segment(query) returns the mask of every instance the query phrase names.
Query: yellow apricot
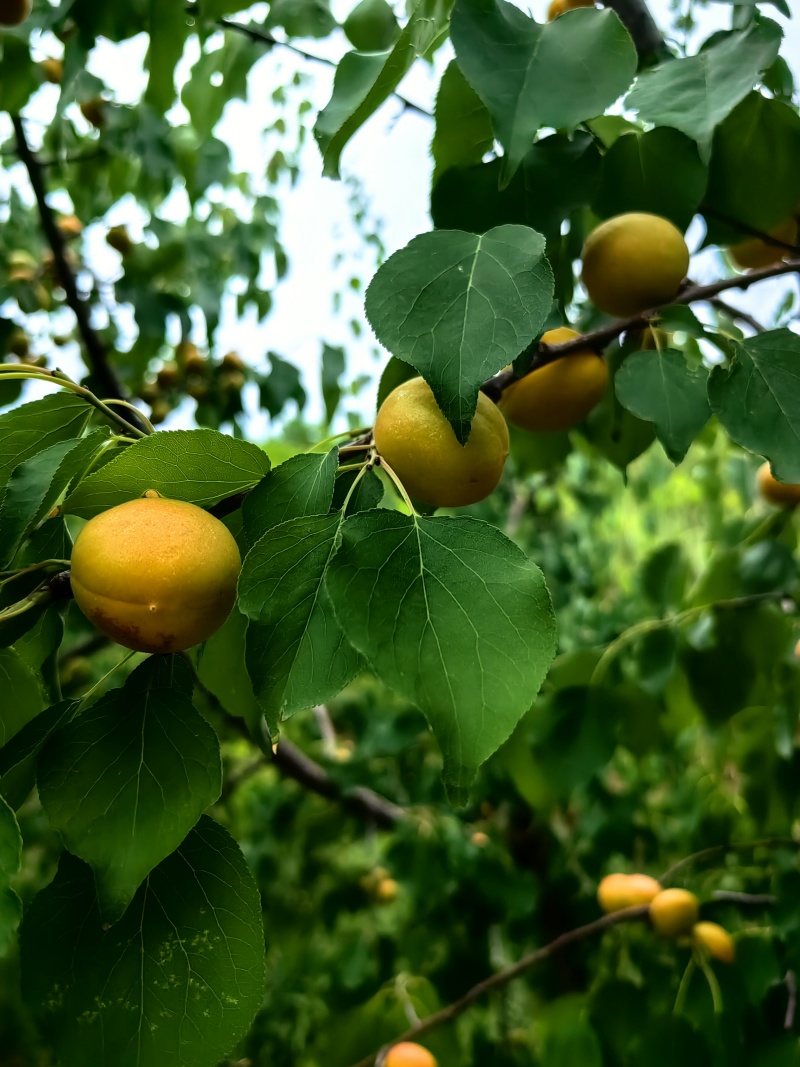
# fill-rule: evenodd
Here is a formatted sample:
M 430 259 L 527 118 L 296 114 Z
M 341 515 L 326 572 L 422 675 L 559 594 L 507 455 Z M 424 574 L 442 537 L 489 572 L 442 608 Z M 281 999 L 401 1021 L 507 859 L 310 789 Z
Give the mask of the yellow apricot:
M 429 1051 L 420 1045 L 410 1042 L 403 1042 L 392 1047 L 387 1054 L 383 1061 L 383 1067 L 437 1067 L 437 1061 Z
M 699 903 L 697 897 L 689 891 L 676 888 L 661 891 L 650 903 L 649 914 L 652 925 L 657 932 L 666 937 L 675 937 L 688 933 L 697 922 L 699 913 Z
M 582 251 L 582 280 L 591 301 L 600 310 L 617 317 L 627 317 L 672 301 L 676 297 L 689 266 L 689 252 L 682 234 L 668 219 L 646 213 L 626 213 L 601 222 L 589 235 Z
M 735 956 L 735 945 L 729 933 L 717 923 L 703 921 L 695 924 L 692 930 L 692 938 L 695 943 L 704 949 L 713 957 L 725 963 L 733 963 Z
M 800 504 L 800 485 L 780 482 L 773 476 L 769 462 L 765 462 L 759 469 L 756 476 L 756 482 L 757 490 L 763 499 L 773 504 L 785 507 L 794 507 Z
M 389 903 L 393 901 L 397 898 L 399 891 L 399 886 L 396 880 L 384 876 L 379 882 L 376 887 L 375 892 L 376 898 L 382 903 Z
M 649 904 L 663 889 L 656 879 L 644 874 L 635 874 L 613 873 L 602 879 L 598 887 L 597 894 L 598 903 L 604 912 L 609 913 L 640 905 Z
M 577 351 L 543 366 L 508 386 L 503 392 L 499 405 L 501 411 L 512 425 L 531 432 L 552 432 L 570 429 L 583 421 L 604 395 L 608 382 L 608 368 L 603 358 L 588 348 Z M 559 344 L 579 337 L 578 333 L 565 326 L 544 333 L 541 340 L 546 344 Z
M 79 534 L 72 552 L 71 583 L 76 602 L 88 619 L 99 629 L 123 646 L 143 652 L 164 653 L 184 650 L 208 638 L 224 623 L 234 603 L 241 559 L 234 537 L 220 521 L 193 504 L 156 497 L 132 500 L 107 510 L 88 521 Z
M 496 406 L 481 392 L 466 445 L 461 445 L 437 403 L 430 388 L 423 378 L 416 377 L 395 388 L 382 403 L 374 427 L 374 438 L 377 451 L 397 476 L 410 496 L 428 504 L 440 507 L 456 507 L 477 502 L 490 494 L 499 482 L 509 450 L 509 438 L 506 423 Z
M 472 844 L 480 848 L 486 847 L 491 842 L 489 837 L 484 831 L 476 831 L 472 833 L 470 840 Z
M 585 7 L 594 7 L 594 0 L 552 0 L 549 6 L 547 14 L 547 22 L 552 21 L 569 10 Z
M 30 16 L 32 8 L 32 0 L 0 0 L 0 25 L 11 26 L 16 26 L 21 24 Z
M 778 263 L 792 254 L 789 250 L 769 243 L 760 238 L 753 237 L 731 246 L 728 250 L 728 255 L 737 267 L 744 270 L 770 266 Z M 798 221 L 790 216 L 769 232 L 770 236 L 787 244 L 796 244 L 798 237 Z

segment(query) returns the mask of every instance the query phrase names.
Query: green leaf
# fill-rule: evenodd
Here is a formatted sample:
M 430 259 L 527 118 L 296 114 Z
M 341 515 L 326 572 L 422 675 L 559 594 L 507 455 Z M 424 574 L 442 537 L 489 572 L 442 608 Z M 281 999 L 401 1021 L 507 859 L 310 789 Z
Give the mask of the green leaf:
M 327 513 L 331 505 L 338 462 L 338 449 L 333 449 L 327 453 L 298 455 L 287 460 L 270 471 L 247 497 L 242 506 L 244 536 L 249 547 L 268 531 L 287 520 L 307 515 L 319 515 Z
M 175 102 L 175 68 L 183 53 L 184 45 L 190 28 L 185 9 L 179 4 L 164 3 L 160 0 L 149 0 L 149 47 L 145 63 L 150 73 L 144 101 L 163 115 Z
M 6 954 L 11 946 L 17 927 L 22 916 L 22 903 L 11 885 L 12 880 L 21 868 L 22 852 L 22 838 L 14 812 L 0 795 L 0 959 Z
M 40 712 L 16 733 L 12 739 L 0 749 L 0 778 L 37 753 L 48 738 L 57 730 L 71 720 L 80 702 L 76 700 L 62 700 Z
M 496 226 L 512 223 L 525 225 L 546 234 L 559 233 L 562 222 L 578 208 L 588 206 L 597 192 L 601 174 L 601 155 L 589 134 L 579 132 L 571 136 L 557 134 L 542 138 L 526 154 L 518 171 L 504 190 L 499 188 L 503 163 L 500 159 L 463 168 L 453 168 L 442 174 L 431 194 L 431 215 L 436 228 L 459 229 L 482 233 Z
M 345 354 L 344 349 L 324 344 L 321 363 L 321 384 L 326 416 L 326 423 L 330 424 L 340 401 L 342 392 L 340 381 L 345 369 Z
M 245 655 L 248 620 L 238 609 L 234 609 L 222 627 L 193 653 L 198 677 L 205 688 L 214 695 L 224 709 L 230 714 L 244 719 L 255 737 L 261 720 L 262 713 L 253 690 L 253 686 L 247 671 Z
M 331 99 L 318 116 L 314 130 L 323 158 L 323 175 L 338 179 L 341 152 L 352 136 L 395 90 L 418 56 L 424 55 L 446 27 L 451 0 L 419 0 L 391 52 L 373 54 L 347 53 L 338 64 Z
M 35 65 L 31 59 L 28 42 L 5 32 L 0 37 L 0 112 L 18 113 L 25 105 L 38 84 Z
M 28 723 L 39 714 L 45 704 L 38 677 L 14 648 L 1 648 L 0 653 L 0 694 L 2 694 L 2 715 L 0 715 L 0 747 L 4 746 Z
M 639 418 L 654 424 L 657 435 L 670 459 L 677 465 L 682 461 L 689 447 L 712 415 L 707 394 L 708 372 L 702 368 L 690 368 L 683 353 L 667 349 L 660 352 L 652 351 L 633 353 L 623 362 L 614 379 L 616 394 L 623 406 Z
M 654 425 L 636 417 L 621 404 L 614 389 L 609 389 L 602 400 L 590 414 L 581 427 L 580 433 L 607 459 L 624 473 L 631 462 L 648 449 L 656 437 Z M 617 349 L 606 354 L 612 381 L 619 371 L 622 355 L 621 350 Z
M 636 84 L 627 97 L 626 106 L 636 111 L 642 121 L 658 126 L 669 126 L 681 131 L 698 143 L 706 156 L 714 130 L 751 89 L 758 78 L 758 74 L 771 64 L 777 56 L 781 38 L 780 28 L 774 22 L 766 21 L 749 27 L 745 32 L 727 34 L 721 41 L 692 57 L 667 61 L 640 74 Z
M 112 691 L 48 739 L 39 756 L 37 777 L 40 798 L 52 827 L 60 832 L 70 850 L 93 866 L 102 913 L 113 921 L 119 918 L 150 871 L 179 845 L 205 809 L 220 796 L 221 770 L 218 739 L 212 728 L 182 693 L 164 688 L 141 690 L 135 685 Z
M 794 108 L 780 101 L 766 98 L 758 91 L 746 96 L 715 131 L 709 167 L 709 183 L 703 206 L 707 221 L 707 243 L 733 243 L 747 236 L 730 221 L 738 221 L 767 232 L 791 215 L 798 198 L 797 176 L 800 171 L 800 117 Z
M 0 486 L 4 486 L 13 471 L 19 464 L 59 442 L 79 437 L 86 425 L 92 410 L 85 401 L 69 392 L 60 392 L 42 399 L 24 404 L 0 416 Z
M 343 524 L 341 546 L 328 575 L 328 587 L 343 631 L 386 685 L 417 705 L 427 717 L 443 753 L 445 783 L 454 801 L 463 803 L 476 769 L 504 742 L 533 701 L 556 651 L 556 623 L 542 572 L 495 527 L 471 518 L 419 518 L 377 509 L 354 516 Z
M 714 367 L 709 378 L 708 392 L 712 410 L 733 440 L 748 450 L 764 456 L 770 461 L 774 475 L 780 480 L 789 483 L 800 483 L 800 391 L 797 387 L 800 356 L 800 336 L 787 329 L 779 329 L 739 342 L 733 342 L 735 356 L 730 368 Z
M 207 507 L 257 484 L 270 467 L 268 456 L 256 445 L 238 440 L 209 428 L 189 431 L 164 431 L 141 439 L 80 483 L 67 498 L 64 507 L 65 512 L 88 518 L 116 505 L 140 496 L 151 488 L 167 497 Z
M 342 26 L 345 35 L 357 51 L 366 52 L 381 52 L 390 49 L 395 43 L 401 32 L 392 8 L 385 0 L 360 0 L 347 17 Z
M 782 14 L 787 18 L 791 18 L 791 12 L 787 0 L 714 0 L 712 2 L 727 3 L 737 7 L 755 7 L 760 3 L 771 4 Z
M 645 132 L 624 135 L 617 139 L 604 157 L 602 183 L 593 204 L 594 212 L 602 217 L 609 217 L 628 212 L 646 212 L 670 219 L 683 232 L 694 217 L 705 190 L 708 175 L 695 144 L 677 130 L 665 126 Z
M 269 375 L 260 379 L 259 384 L 261 405 L 267 410 L 271 418 L 277 417 L 290 400 L 294 400 L 301 412 L 305 406 L 307 396 L 302 386 L 300 372 L 294 365 L 282 359 L 273 353 L 269 353 L 271 371 Z
M 432 181 L 434 186 L 441 175 L 451 167 L 467 167 L 480 164 L 484 156 L 493 146 L 494 136 L 489 114 L 478 96 L 466 80 L 456 62 L 452 60 L 445 71 L 439 86 L 434 113 L 436 126 L 431 146 L 431 152 L 434 162 L 434 172 Z
M 202 139 L 208 138 L 222 115 L 225 105 L 234 98 L 247 99 L 247 77 L 252 66 L 263 55 L 263 48 L 245 34 L 229 31 L 224 34 L 224 46 L 202 54 L 193 67 L 190 76 L 181 93 L 181 99 L 190 114 L 193 126 Z
M 122 919 L 108 930 L 102 926 L 91 869 L 65 853 L 54 881 L 35 898 L 24 919 L 22 933 L 22 979 L 24 999 L 38 1015 L 62 1062 L 72 1067 L 214 1067 L 246 1031 L 260 1005 L 264 987 L 264 952 L 260 902 L 257 888 L 238 847 L 225 830 L 205 816 L 177 850 L 153 871 Z
M 359 655 L 351 648 L 336 619 L 324 580 L 336 547 L 343 516 L 336 514 L 295 518 L 273 528 L 260 539 L 245 558 L 239 585 L 239 609 L 252 620 L 247 632 L 247 665 L 257 698 L 265 714 L 271 735 L 275 735 L 280 719 L 306 707 L 325 702 L 341 690 L 361 666 Z
M 7 485 L 0 509 L 0 567 L 7 567 L 13 558 L 22 539 L 36 524 L 42 520 L 76 476 L 80 474 L 108 440 L 108 434 L 101 428 L 83 439 L 61 441 L 24 461 L 14 469 Z
M 388 259 L 375 274 L 366 294 L 365 311 L 378 339 L 393 355 L 416 368 L 429 383 L 438 403 L 462 445 L 467 441 L 481 383 L 517 356 L 538 335 L 550 309 L 553 290 L 552 274 L 544 255 L 544 238 L 533 230 L 518 226 L 503 226 L 480 236 L 460 231 L 438 231 L 418 236 Z
M 275 26 L 282 26 L 289 37 L 300 37 L 323 38 L 328 36 L 338 24 L 332 14 L 327 0 L 271 0 L 267 19 L 264 25 L 266 29 Z
M 636 49 L 614 10 L 573 10 L 543 27 L 506 0 L 457 0 L 451 18 L 451 37 L 460 69 L 489 109 L 496 136 L 505 149 L 503 183 L 507 185 L 533 143 L 534 136 L 541 127 L 570 128 L 601 113 L 629 88 L 637 69 Z
M 379 409 L 386 397 L 397 387 L 417 375 L 416 368 L 392 356 L 384 369 L 380 379 L 377 397 L 376 410 Z

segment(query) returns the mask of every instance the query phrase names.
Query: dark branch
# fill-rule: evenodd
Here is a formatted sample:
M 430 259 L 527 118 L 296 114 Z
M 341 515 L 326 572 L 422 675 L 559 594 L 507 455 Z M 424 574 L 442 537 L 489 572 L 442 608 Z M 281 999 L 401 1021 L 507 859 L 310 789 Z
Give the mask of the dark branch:
M 665 41 L 650 13 L 645 0 L 604 0 L 604 6 L 615 10 L 633 40 L 641 65 L 649 64 L 669 54 Z
M 524 354 L 530 356 L 531 364 L 526 374 L 577 351 L 589 348 L 601 353 L 606 346 L 627 331 L 646 327 L 652 318 L 675 304 L 686 305 L 698 302 L 709 301 L 728 289 L 746 289 L 760 281 L 786 274 L 800 271 L 800 259 L 792 259 L 767 267 L 749 271 L 745 274 L 725 279 L 706 285 L 690 285 L 681 292 L 675 300 L 624 320 L 618 320 L 559 345 L 531 344 Z M 496 402 L 504 389 L 519 377 L 512 370 L 504 371 L 485 382 L 481 389 L 488 397 Z
M 43 232 L 53 254 L 57 277 L 66 294 L 66 300 L 75 316 L 86 354 L 86 363 L 99 388 L 106 397 L 114 399 L 128 399 L 109 363 L 106 347 L 90 323 L 88 306 L 79 294 L 74 274 L 66 258 L 66 245 L 47 200 L 46 190 L 41 167 L 27 141 L 22 119 L 18 116 L 12 116 L 19 157 L 26 168 L 36 200 Z
M 638 906 L 606 915 L 590 923 L 563 934 L 547 945 L 529 954 L 516 963 L 474 986 L 460 999 L 429 1016 L 393 1040 L 392 1044 L 414 1040 L 460 1016 L 477 1000 L 489 993 L 499 990 L 543 960 L 562 951 L 571 945 L 622 923 L 645 920 L 649 910 L 647 906 Z M 372 1067 L 382 1050 L 378 1049 L 352 1067 Z
M 757 333 L 761 333 L 766 332 L 766 327 L 747 312 L 735 307 L 718 297 L 713 297 L 709 301 L 712 307 L 728 316 L 731 319 L 743 322 L 749 326 Z

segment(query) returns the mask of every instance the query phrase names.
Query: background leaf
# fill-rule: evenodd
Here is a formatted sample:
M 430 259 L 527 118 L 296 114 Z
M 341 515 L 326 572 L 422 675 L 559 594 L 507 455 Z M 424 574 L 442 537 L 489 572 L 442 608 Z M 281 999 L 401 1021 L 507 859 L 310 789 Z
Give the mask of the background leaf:
M 551 307 L 553 278 L 544 256 L 544 241 L 540 234 L 521 226 L 503 226 L 480 236 L 459 231 L 438 231 L 416 237 L 378 269 L 367 291 L 365 310 L 377 337 L 394 356 L 415 367 L 429 383 L 438 403 L 462 444 L 467 441 L 481 383 L 517 356 L 538 334 Z
M 2 711 L 0 718 L 0 747 L 4 745 L 42 710 L 44 701 L 39 681 L 36 675 L 14 648 L 0 648 L 0 692 L 3 696 Z
M 150 488 L 169 498 L 186 501 L 206 507 L 255 485 L 271 467 L 265 452 L 257 446 L 209 429 L 188 431 L 163 431 L 140 440 L 80 483 L 65 501 L 64 511 L 89 518 L 113 506 L 138 497 Z
M 456 0 L 451 19 L 451 37 L 460 69 L 490 111 L 496 136 L 505 149 L 503 182 L 507 184 L 533 143 L 534 136 L 542 126 L 572 127 L 605 111 L 630 85 L 636 70 L 636 52 L 631 39 L 613 10 L 572 10 L 544 27 L 505 0 Z M 551 90 L 558 83 L 559 92 Z
M 22 838 L 14 812 L 0 795 L 0 958 L 7 953 L 13 941 L 16 930 L 22 915 L 22 904 L 11 884 L 13 879 L 20 870 L 22 857 Z
M 800 336 L 787 329 L 778 329 L 734 344 L 735 356 L 730 368 L 716 367 L 711 372 L 708 388 L 711 407 L 733 440 L 744 447 L 770 460 L 774 474 L 779 480 L 791 483 L 800 483 L 800 391 L 798 387 L 800 359 Z
M 163 1067 L 167 1063 L 198 1067 L 214 1067 L 247 1028 L 260 1004 L 264 987 L 264 948 L 258 891 L 238 847 L 223 828 L 205 816 L 180 847 L 151 873 L 121 921 L 104 931 L 98 910 L 91 868 L 65 853 L 54 881 L 36 897 L 23 922 L 23 993 L 69 1067 Z
M 433 186 L 444 171 L 452 167 L 465 167 L 481 163 L 484 154 L 492 148 L 494 139 L 490 116 L 481 100 L 466 80 L 454 59 L 448 65 L 441 79 L 435 105 L 435 130 L 430 150 L 434 161 Z
M 60 832 L 69 848 L 93 867 L 103 916 L 118 920 L 149 872 L 178 846 L 205 809 L 218 798 L 222 784 L 218 740 L 213 730 L 187 698 L 174 689 L 152 688 L 141 691 L 134 685 L 112 691 L 51 737 L 39 755 L 37 777 L 40 797 L 52 826 Z
M 342 391 L 340 380 L 345 370 L 345 353 L 343 348 L 324 344 L 321 363 L 321 384 L 327 424 L 331 422 L 341 399 Z
M 470 518 L 413 518 L 386 511 L 370 511 L 347 519 L 342 529 L 342 545 L 328 574 L 328 587 L 344 632 L 386 684 L 419 707 L 429 720 L 444 757 L 444 781 L 455 801 L 463 803 L 476 769 L 505 741 L 536 695 L 556 650 L 556 627 L 548 593 L 540 570 L 494 527 Z
M 91 413 L 89 405 L 83 400 L 68 392 L 59 392 L 43 399 L 24 404 L 0 416 L 0 486 L 5 484 L 13 471 L 20 463 L 59 442 L 79 437 L 87 423 Z

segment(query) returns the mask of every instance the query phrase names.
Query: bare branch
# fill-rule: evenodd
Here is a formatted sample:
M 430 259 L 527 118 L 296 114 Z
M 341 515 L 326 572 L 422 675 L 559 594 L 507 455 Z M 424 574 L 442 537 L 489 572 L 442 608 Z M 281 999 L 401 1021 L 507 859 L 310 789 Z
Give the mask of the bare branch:
M 427 1017 L 419 1023 L 394 1039 L 392 1044 L 414 1040 L 460 1016 L 477 1000 L 489 993 L 499 990 L 540 962 L 562 951 L 575 943 L 586 939 L 617 925 L 646 919 L 649 910 L 648 906 L 644 905 L 608 914 L 592 922 L 561 935 L 547 945 L 528 954 L 515 964 L 511 965 L 472 987 L 466 994 L 453 1003 Z M 372 1067 L 383 1050 L 379 1049 L 356 1063 L 352 1067 Z

